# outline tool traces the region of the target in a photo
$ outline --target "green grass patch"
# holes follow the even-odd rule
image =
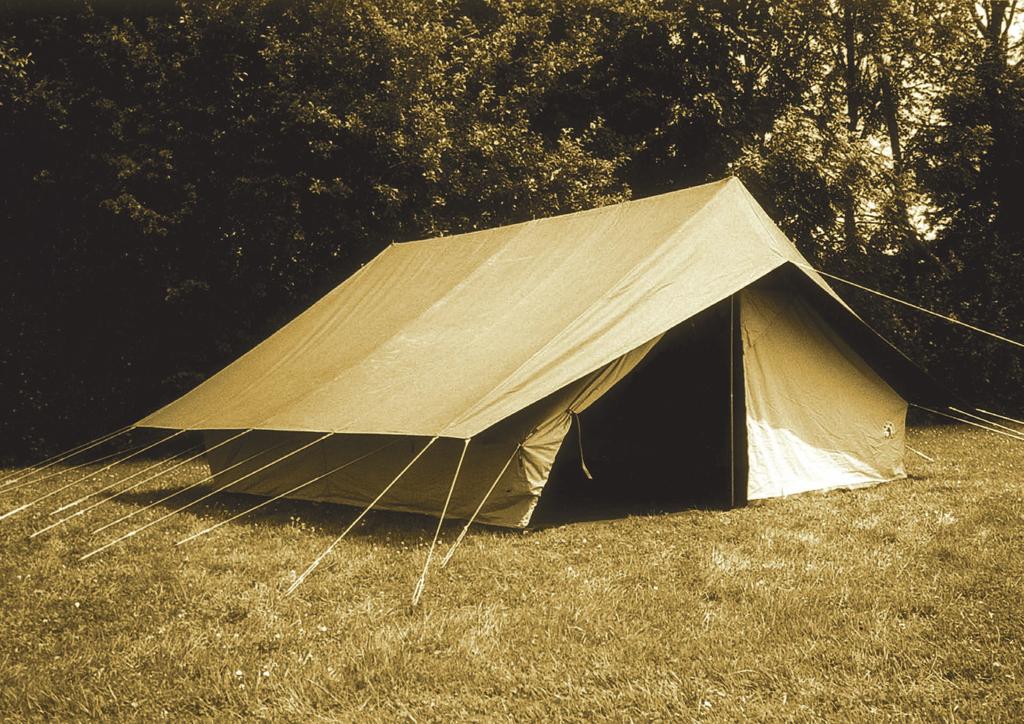
[[[433,568],[421,606],[408,605],[433,531],[430,518],[373,512],[293,596],[283,596],[290,582],[356,514],[351,508],[281,501],[180,548],[173,542],[255,502],[243,496],[220,495],[82,564],[78,556],[129,526],[92,536],[92,529],[159,497],[151,485],[30,541],[27,535],[54,520],[49,511],[74,497],[68,492],[0,523],[0,715],[16,719],[170,719],[516,720],[965,719],[1020,722],[1024,715],[1024,444],[963,427],[912,429],[909,443],[937,458],[933,464],[908,454],[910,479],[872,488],[782,499],[731,511],[690,510],[518,532],[474,528],[447,569]],[[8,510],[46,491],[47,483],[0,494],[0,511]],[[162,486],[182,485],[206,471],[199,465],[175,472]],[[159,505],[130,521],[139,525],[168,511]],[[453,522],[441,534],[449,542],[459,529]]]

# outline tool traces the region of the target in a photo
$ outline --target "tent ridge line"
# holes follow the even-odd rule
[[[393,241],[388,245],[399,247],[427,242],[449,242],[460,237],[466,237],[502,228],[509,228],[525,225],[534,222],[568,218],[605,212],[614,207],[621,207],[636,204],[649,203],[661,198],[717,185],[725,186],[729,181],[737,178],[733,173],[716,180],[637,198],[629,198],[625,200],[548,216],[535,217],[521,221],[503,225],[432,237],[426,237],[400,242]]]

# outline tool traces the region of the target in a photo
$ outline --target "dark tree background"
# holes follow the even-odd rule
[[[0,301],[0,455],[27,458],[131,422],[185,391],[263,338],[391,242],[470,230],[657,193],[734,174],[739,175],[814,264],[1011,336],[1024,339],[1024,74],[1016,2],[947,0],[587,0],[359,0],[167,2],[0,6]],[[872,322],[952,390],[1003,410],[1022,409],[1022,351],[840,288]]]

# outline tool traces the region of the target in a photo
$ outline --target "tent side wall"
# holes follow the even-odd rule
[[[747,495],[750,500],[842,487],[853,487],[906,477],[903,462],[907,403],[797,294],[753,286],[741,292],[741,325],[749,473]]]
[[[259,468],[316,439],[316,433],[257,430],[231,443],[211,449],[234,433],[214,430],[205,434],[209,465],[216,474],[215,485],[222,486],[238,480],[229,490],[269,497],[278,495],[327,473],[322,479],[286,496],[291,498],[361,506],[368,505],[430,439],[404,435],[338,434],[256,473]],[[574,414],[584,410],[633,368],[657,342],[660,336],[585,377],[499,423],[471,440],[450,504],[448,517],[466,519],[472,514],[510,457],[515,457],[477,517],[480,522],[507,527],[527,526]],[[383,509],[438,515],[444,504],[464,442],[456,438],[440,438],[407,472],[376,506]],[[358,460],[335,473],[333,469]]]
[[[317,433],[254,431],[243,438],[208,452],[209,465],[217,475],[214,484],[221,487],[233,480],[240,481],[228,490],[271,498],[369,453],[368,457],[286,496],[290,498],[365,507],[402,469],[431,438],[387,435],[335,435],[242,481],[241,479],[266,463],[316,439]],[[463,444],[460,439],[438,439],[377,506],[391,510],[437,515],[442,509]],[[467,518],[473,512],[487,488],[516,449],[517,441],[509,437],[475,440],[469,447],[449,510],[450,517]],[[521,455],[516,456],[479,519],[495,525],[517,526],[532,508],[531,481],[526,477]],[[208,448],[232,433],[217,431],[205,433]],[[253,455],[257,457],[228,471],[229,467]]]

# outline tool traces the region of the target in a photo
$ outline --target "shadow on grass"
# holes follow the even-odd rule
[[[530,522],[530,529],[541,530],[561,527],[578,523],[618,520],[633,517],[654,517],[681,513],[694,510],[721,511],[727,510],[729,506],[707,501],[687,499],[671,501],[659,500],[640,501],[617,498],[592,498],[569,501],[555,499],[548,502],[543,496]]]
[[[266,526],[285,527],[294,525],[297,521],[322,531],[328,535],[340,535],[364,508],[340,504],[284,498],[265,505],[227,524],[229,526]],[[437,524],[436,518],[420,514],[379,509],[373,509],[363,519],[360,524],[348,534],[348,538],[373,537],[376,543],[398,547],[432,537]],[[224,491],[189,507],[182,512],[197,517],[205,517],[207,524],[211,525],[243,512],[268,499],[260,496]],[[207,494],[209,489],[170,489],[128,493],[117,498],[120,502],[141,507],[156,503],[153,509],[166,513],[183,507]],[[471,533],[500,536],[519,535],[520,531],[474,523]],[[464,521],[452,519],[445,521],[444,527],[450,535],[464,525]],[[142,524],[142,515],[123,525]],[[162,502],[157,502],[176,491],[182,493]]]
[[[614,497],[596,497],[583,500],[568,500],[563,496],[555,495],[548,499],[542,498],[527,530],[535,531],[557,528],[578,523],[614,520],[640,516],[659,516],[694,510],[724,510],[723,506],[701,501],[632,501]],[[188,506],[183,512],[194,517],[206,518],[209,525],[241,513],[266,500],[261,496],[225,491],[191,505],[210,491],[180,487],[127,493],[118,497],[119,502],[140,508],[154,504],[153,510],[162,514]],[[295,525],[298,520],[329,535],[339,535],[361,511],[362,507],[285,498],[265,505],[227,524],[231,526],[266,526],[285,527]],[[378,543],[397,546],[406,545],[431,537],[437,524],[436,518],[422,514],[374,509],[369,512],[358,526],[349,533],[349,538],[372,537]],[[469,534],[502,537],[521,535],[522,530],[497,527],[475,521]],[[465,520],[451,519],[445,521],[444,528],[448,539],[465,524]],[[141,525],[146,517],[142,515],[124,522],[124,526]],[[173,493],[174,497],[158,502]]]

